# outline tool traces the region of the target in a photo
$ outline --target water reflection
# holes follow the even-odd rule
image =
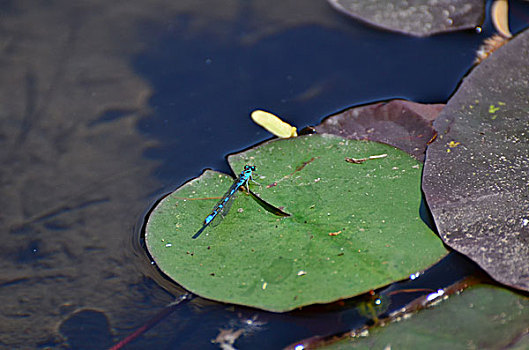
[[[250,123],[248,112],[258,107],[268,107],[298,126],[315,123],[322,117],[353,103],[404,95],[425,102],[446,99],[472,60],[470,53],[480,39],[469,35],[440,37],[429,43],[379,32],[337,16],[323,1],[298,2],[291,0],[270,5],[268,1],[169,1],[113,3],[93,0],[81,3],[61,1],[39,3],[3,2],[0,50],[2,86],[0,116],[0,153],[3,165],[0,171],[2,239],[0,293],[3,305],[0,315],[0,342],[8,348],[74,346],[84,331],[105,345],[126,335],[174,299],[182,290],[164,280],[143,252],[138,235],[145,212],[161,196],[208,166],[227,170],[223,158],[228,151],[238,150],[268,137]],[[179,346],[183,348],[210,346],[219,329],[241,314],[241,319],[253,319],[255,310],[200,301],[186,306],[152,331],[153,337],[136,341],[135,347]],[[255,340],[273,348],[335,325],[326,314],[310,320],[261,312],[256,320],[269,323],[263,337],[241,339],[238,343],[249,348]],[[451,66],[440,64],[450,56]],[[427,81],[422,77],[436,74]]]

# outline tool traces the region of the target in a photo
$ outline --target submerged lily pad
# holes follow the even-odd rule
[[[475,28],[484,21],[485,0],[410,0],[406,1],[398,0],[327,0],[331,5],[340,11],[354,18],[385,29],[421,37],[446,32]]]
[[[435,137],[435,131],[432,125],[433,121],[443,108],[445,104],[424,104],[403,100],[392,100],[353,107],[334,115],[328,117],[319,125],[314,128],[319,133],[328,133],[351,139],[362,139],[386,143],[405,151],[420,160],[424,160],[427,143]]]
[[[189,182],[161,201],[150,216],[146,229],[146,240],[149,251],[162,271],[191,292],[209,299],[252,306],[273,311],[284,311],[315,303],[325,303],[359,294],[404,278],[433,264],[446,254],[443,244],[419,217],[421,164],[404,152],[380,143],[347,140],[329,135],[312,135],[285,140],[273,140],[243,153],[228,157],[232,168],[238,173],[246,163],[255,165],[260,176],[255,179],[262,185],[251,187],[262,199],[290,213],[291,217],[281,218],[264,210],[249,196],[241,192],[234,202],[232,210],[220,225],[207,228],[197,240],[191,238],[200,227],[214,205],[233,181],[230,177],[208,170],[200,177]],[[371,156],[383,156],[355,164],[344,161],[346,157],[361,159]]]
[[[388,348],[397,349],[428,349],[434,347],[438,349],[505,349],[522,344],[523,338],[527,338],[527,326],[529,322],[529,298],[505,289],[489,286],[481,285],[470,288],[460,295],[454,295],[442,303],[399,322],[376,328],[370,329],[368,336],[344,340],[323,348],[328,349],[384,349]],[[523,343],[527,346],[527,339]]]
[[[438,131],[438,139],[428,147],[423,182],[423,189],[440,234],[446,244],[475,261],[498,282],[529,291],[529,88],[529,31],[525,31],[495,52],[470,73],[433,124]]]

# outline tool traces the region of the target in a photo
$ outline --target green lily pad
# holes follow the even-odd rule
[[[370,329],[368,336],[344,340],[323,348],[328,349],[384,349],[388,348],[397,349],[502,349],[514,347],[521,348],[527,344],[527,325],[529,321],[529,298],[523,296],[508,290],[490,286],[481,285],[470,288],[460,295],[453,295],[447,300],[431,309],[425,310],[405,320],[382,327]]]
[[[273,140],[243,153],[229,157],[230,164],[238,174],[246,163],[256,165],[259,176],[255,178],[260,184],[251,187],[262,199],[290,213],[291,217],[280,217],[266,211],[242,191],[235,200],[231,211],[219,226],[207,228],[198,239],[191,239],[216,203],[233,181],[229,176],[210,171],[184,185],[161,201],[152,213],[146,227],[147,247],[161,270],[186,289],[208,299],[251,306],[272,311],[286,311],[309,304],[330,302],[362,293],[404,278],[433,264],[447,253],[440,240],[419,217],[421,164],[406,153],[390,146],[374,142],[346,140],[332,135],[311,135],[285,140]],[[345,162],[346,156],[360,160],[358,164]],[[363,161],[358,159],[386,155]]]

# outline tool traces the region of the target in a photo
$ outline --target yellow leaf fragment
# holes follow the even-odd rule
[[[297,129],[289,124],[283,121],[278,117],[271,113],[264,111],[260,110],[256,110],[251,113],[251,117],[253,121],[271,133],[281,138],[286,138],[297,137]]]
[[[509,29],[508,18],[508,0],[495,0],[491,7],[491,15],[493,23],[495,27],[499,34],[506,38],[511,38],[512,35]]]
[[[489,113],[493,114],[501,108],[499,107],[497,107],[492,104],[489,107]]]
[[[448,144],[449,149],[448,147],[446,150],[447,153],[450,153],[451,151],[450,149],[458,146],[459,144],[460,146],[460,142],[450,141]]]

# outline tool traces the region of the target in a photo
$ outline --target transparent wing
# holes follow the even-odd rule
[[[228,199],[223,205],[220,209],[215,217],[211,222],[210,224],[214,227],[220,224],[226,215],[228,215],[229,210],[230,210],[235,198],[237,195],[238,189],[236,189],[231,196],[228,197]],[[231,188],[230,190],[227,194],[231,193]],[[227,197],[223,197],[223,202],[224,200]],[[218,205],[222,204],[222,202],[219,202]]]
[[[202,227],[192,238],[195,239],[201,235],[201,234],[209,225],[216,226],[222,222],[223,217],[227,215],[237,191],[237,190],[240,185],[238,185],[238,181],[235,181],[219,202],[216,204],[211,213],[206,219]],[[214,217],[208,223],[208,218],[212,216]]]
[[[258,198],[249,188],[249,181],[241,184],[238,180],[230,188],[221,201],[217,204],[216,208],[223,203],[225,197],[229,197],[222,207],[219,211],[215,218],[211,221],[211,225],[214,227],[218,225],[229,212],[233,203],[235,198],[241,189],[241,186],[245,186],[247,192]],[[281,211],[281,210],[269,205],[269,206],[277,210],[274,212],[276,215],[285,216],[291,216]],[[278,214],[277,212],[283,213],[285,215]],[[232,193],[232,189],[236,190]],[[263,200],[259,198],[259,200]]]
[[[240,187],[245,184],[247,184],[248,180],[245,176],[243,181],[242,178],[244,171],[233,183],[228,190],[224,195],[220,201],[216,204],[212,211],[210,215],[207,216],[202,227],[192,238],[195,239],[210,225],[217,226],[228,213]],[[251,179],[251,173],[250,176]]]
[[[219,202],[215,206],[211,213],[215,215],[213,219],[209,224],[212,224],[212,226],[217,226],[222,220],[222,216],[227,214],[231,206],[232,199],[236,195],[237,191],[240,186],[239,178],[237,178],[230,187]]]

